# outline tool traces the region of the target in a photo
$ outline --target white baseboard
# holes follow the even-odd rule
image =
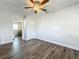
[[[14,41],[12,40],[8,40],[10,41],[5,41],[1,42],[1,45],[4,44],[10,43]]]
[[[79,47],[72,46],[64,43],[64,44],[59,42],[53,41],[52,42],[46,39],[41,38],[37,38],[37,39],[42,40],[47,42],[56,44],[62,46],[72,49],[79,51]]]

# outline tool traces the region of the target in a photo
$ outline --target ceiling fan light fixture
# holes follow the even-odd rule
[[[39,12],[40,11],[40,7],[39,4],[35,4],[34,6],[34,10],[35,12]]]
[[[47,13],[47,10],[45,9],[43,9],[43,5],[49,1],[50,0],[42,0],[42,2],[40,1],[33,0],[29,0],[33,5],[33,7],[30,7],[33,8],[34,12],[37,13],[42,10],[43,11]],[[29,7],[25,7],[25,9],[29,9],[31,8]]]

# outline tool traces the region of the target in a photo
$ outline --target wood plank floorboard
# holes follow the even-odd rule
[[[71,49],[65,47],[50,43],[37,39],[32,39],[28,41],[24,41],[20,39],[16,39],[16,41],[15,39],[13,43],[11,43],[0,45],[0,59],[79,59],[79,51],[78,51]]]

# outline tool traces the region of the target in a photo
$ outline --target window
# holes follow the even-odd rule
[[[18,24],[14,23],[16,24],[13,24],[13,30],[18,30]]]

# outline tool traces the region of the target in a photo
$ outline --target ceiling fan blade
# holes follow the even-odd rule
[[[35,1],[34,0],[30,0],[30,2],[34,4]]]
[[[25,7],[23,8],[28,9],[32,8],[34,7]]]
[[[40,8],[41,10],[47,13],[49,12],[45,9]]]
[[[50,1],[48,0],[44,0],[39,4],[42,5],[46,3]]]

